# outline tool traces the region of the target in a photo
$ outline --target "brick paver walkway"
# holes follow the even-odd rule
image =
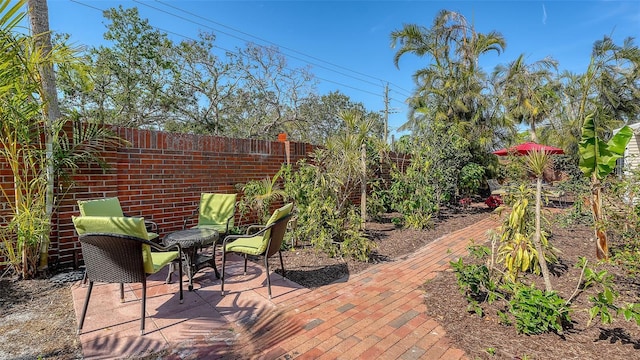
[[[449,261],[466,254],[466,247],[472,239],[480,241],[486,239],[486,231],[499,225],[495,218],[487,218],[468,227],[442,237],[409,256],[373,266],[342,281],[312,291],[272,274],[273,300],[267,300],[263,269],[255,264],[243,277],[241,261],[231,261],[225,285],[226,296],[220,297],[219,282],[208,271],[195,279],[197,291],[185,292],[185,304],[178,304],[175,284],[163,284],[164,274],[158,275],[147,300],[147,330],[143,338],[139,336],[139,301],[129,301],[124,304],[119,303],[117,285],[97,286],[94,290],[81,339],[85,359],[104,359],[142,356],[164,350],[163,359],[235,359],[239,358],[272,359],[466,359],[464,352],[452,346],[440,324],[426,315],[421,286],[439,272],[449,269]],[[79,314],[86,289],[77,284],[73,291],[77,314]],[[129,299],[139,297],[139,285],[130,287]]]
[[[315,290],[308,294],[287,300],[278,306],[296,313],[295,317],[303,323],[303,330],[294,337],[277,345],[266,354],[264,358],[337,359],[464,359],[464,352],[451,346],[442,327],[434,320],[425,315],[425,305],[420,287],[439,272],[449,268],[449,261],[466,254],[466,248],[471,239],[482,240],[486,238],[486,231],[499,225],[494,219],[489,218],[445,236],[437,240],[404,259],[375,266],[348,279],[347,283],[337,283]]]

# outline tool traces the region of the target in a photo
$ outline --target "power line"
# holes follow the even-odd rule
[[[330,62],[325,61],[316,57],[309,55],[288,47],[282,46],[276,43],[233,28],[198,15],[177,7],[158,0],[154,0],[157,2],[172,9],[177,10],[189,15],[218,25],[223,27],[258,40],[278,47],[304,56],[356,74],[384,82],[384,80],[367,75]],[[245,42],[254,42],[250,40],[219,29],[193,20],[142,2],[138,0],[133,0],[134,2],[163,13],[183,20],[187,22],[213,30],[217,32]],[[356,80],[378,87],[383,87],[382,85],[328,67],[299,57],[282,51],[281,52],[293,59],[299,60],[306,63]],[[371,92],[358,88],[333,81],[329,82],[350,88],[355,90],[372,94]],[[319,77],[319,79],[326,80]]]
[[[395,87],[408,93],[410,92],[386,80],[357,71],[319,58],[291,48],[282,45],[246,32],[198,15],[178,7],[159,0],[154,0],[154,1],[163,5],[182,12],[192,16],[223,27],[233,31],[278,47],[301,55],[308,58],[313,59],[332,66],[341,69],[369,78],[379,81],[379,82],[393,84]],[[135,2],[151,7],[152,6],[144,4],[137,0],[132,0]],[[366,82],[365,80],[354,78],[354,79]],[[376,85],[375,83],[368,82],[370,84]],[[247,41],[245,38],[240,40]],[[342,73],[338,72],[343,75],[348,76]],[[171,15],[173,13],[167,13]],[[317,64],[313,64],[318,66]]]
[[[219,23],[157,0],[155,1],[173,9],[181,11],[187,14],[224,27],[259,40],[317,60],[339,68],[359,74],[363,76],[382,81],[383,80],[361,73],[357,72],[303,53],[296,50],[281,46],[275,43]],[[237,36],[205,24],[200,23],[193,20],[144,3],[137,0],[133,0],[134,2],[176,18],[180,19],[193,24],[204,27],[239,40],[247,42],[253,42],[247,39]],[[382,90],[384,86],[327,67],[289,54],[285,54],[290,57],[332,72],[375,86],[380,86]],[[378,93],[374,92],[336,81],[324,78],[314,75],[317,79],[378,97],[385,98]],[[160,31],[194,41],[197,40],[189,36],[185,35],[149,24],[153,28]],[[77,0],[69,0],[72,2],[104,13],[105,10],[92,5],[87,4]],[[237,54],[237,52],[219,46],[214,43],[214,47],[218,48],[226,52]],[[405,106],[403,102],[393,99],[390,100]],[[391,90],[403,96],[409,96],[396,90]]]

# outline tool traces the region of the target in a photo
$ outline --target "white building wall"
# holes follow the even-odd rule
[[[638,169],[640,166],[640,123],[636,123],[628,126],[632,129],[634,135],[630,140],[625,150],[624,157],[621,162],[619,159],[618,161],[616,173],[621,175],[623,171],[628,171],[632,169]],[[616,129],[613,134],[615,134],[620,129]],[[624,169],[621,168],[623,165]]]
[[[632,169],[636,169],[640,164],[640,135],[636,134],[634,129],[634,135],[629,142],[625,151],[625,167]]]

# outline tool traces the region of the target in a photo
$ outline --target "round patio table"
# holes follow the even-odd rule
[[[219,234],[216,230],[204,228],[191,228],[177,231],[167,234],[163,239],[163,244],[167,246],[175,244],[181,244],[183,255],[183,262],[184,270],[188,277],[189,282],[188,287],[189,291],[193,291],[193,275],[203,268],[211,266],[214,270],[216,278],[220,277],[215,261],[215,245],[213,255],[208,255],[198,251],[200,249],[216,243],[219,238]],[[166,281],[170,283],[172,271],[170,270]]]

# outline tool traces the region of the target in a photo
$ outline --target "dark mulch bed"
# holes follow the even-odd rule
[[[518,334],[514,326],[505,326],[500,324],[497,314],[497,310],[504,310],[504,303],[497,302],[491,305],[483,304],[485,316],[481,317],[466,311],[467,303],[456,287],[456,278],[454,272],[444,272],[425,285],[425,300],[428,308],[427,313],[437,319],[446,330],[449,337],[473,359],[640,359],[640,327],[634,322],[627,322],[622,317],[616,318],[613,324],[603,326],[598,320],[587,326],[589,317],[587,310],[591,307],[589,297],[595,295],[595,288],[581,293],[573,300],[571,317],[572,323],[562,335],[551,333],[530,336]],[[560,250],[559,263],[550,269],[554,274],[551,281],[554,289],[565,299],[569,299],[578,286],[581,270],[573,266],[579,257],[585,257],[589,260],[588,266],[606,270],[613,275],[616,288],[620,293],[619,304],[640,302],[640,279],[630,277],[617,266],[610,264],[596,265],[593,229],[583,225],[573,225],[569,228],[553,227],[550,242]],[[527,276],[526,281],[535,283],[537,288],[544,289],[544,285],[540,277]],[[466,263],[475,262],[470,258],[465,258]]]
[[[394,226],[391,220],[396,214],[387,214],[377,222],[370,222],[366,224],[367,234],[375,243],[376,247],[371,256],[369,262],[364,262],[343,258],[329,258],[325,254],[314,251],[308,244],[300,244],[291,251],[284,252],[283,256],[286,272],[286,277],[308,288],[314,288],[325,285],[359,272],[377,263],[393,260],[411,253],[429,243],[448,233],[465,227],[489,216],[490,212],[482,203],[465,209],[461,208],[450,208],[443,211],[439,219],[434,220],[433,228],[425,230],[419,230],[405,229]],[[272,257],[274,269],[279,269],[279,263]]]

